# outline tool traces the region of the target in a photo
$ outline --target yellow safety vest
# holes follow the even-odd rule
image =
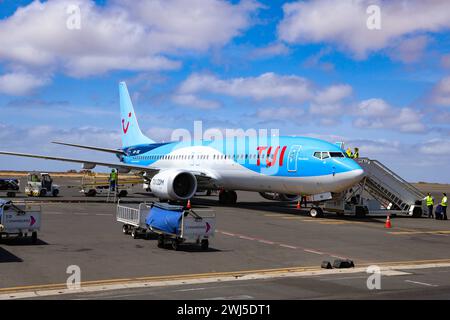
[[[426,205],[429,206],[433,206],[434,204],[433,198],[431,196],[427,196],[426,199]]]
[[[349,158],[353,158],[353,155],[350,149],[349,148],[346,152]]]
[[[353,158],[359,158],[359,152],[355,152],[353,156]]]
[[[447,197],[446,196],[442,198],[441,205],[442,206],[446,207],[447,205]]]
[[[115,172],[113,173],[111,173],[110,176],[110,180],[114,180],[113,181],[117,180],[117,173]]]

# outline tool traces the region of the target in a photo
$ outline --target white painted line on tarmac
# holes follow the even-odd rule
[[[266,244],[273,245],[275,244],[275,242],[266,240],[258,240],[258,242]]]
[[[280,247],[283,247],[293,249],[299,249],[297,247],[284,244],[279,244]]]
[[[322,255],[325,253],[321,252],[314,250],[308,249],[304,249],[305,253],[306,252],[317,254]]]
[[[434,287],[438,287],[438,285],[437,285],[421,282],[409,280],[405,280],[405,282],[421,285],[425,286]]]
[[[254,238],[245,236],[241,235],[240,234],[239,238],[242,239],[254,241],[256,239]]]

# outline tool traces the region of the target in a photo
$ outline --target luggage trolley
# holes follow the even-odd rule
[[[31,206],[24,204],[15,204],[10,201],[0,199],[0,241],[4,236],[8,238],[12,236],[20,237],[27,237],[29,233],[33,244],[37,243],[37,233],[40,229],[41,223],[41,207],[36,205]]]
[[[150,207],[151,207],[151,203],[141,203],[138,208],[129,207],[120,204],[120,199],[117,206],[116,215],[116,221],[123,223],[122,230],[124,234],[130,234],[135,239],[139,238],[138,237],[148,233],[148,228],[145,221],[147,215]]]
[[[209,239],[214,236],[216,222],[216,218],[214,214],[206,215],[200,215],[193,210],[185,210],[183,206],[176,206],[163,203],[141,203],[138,208],[127,207],[119,204],[117,207],[117,212],[116,221],[123,223],[123,233],[127,234],[131,233],[132,237],[136,238],[143,234],[147,235],[154,234],[158,235],[158,247],[163,248],[169,244],[174,250],[178,250],[180,245],[185,244],[195,244],[200,245],[203,250],[209,249]]]

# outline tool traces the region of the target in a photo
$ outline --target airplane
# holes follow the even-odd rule
[[[256,191],[266,198],[273,198],[274,193],[279,200],[294,201],[301,195],[310,195],[341,192],[357,184],[364,176],[364,170],[336,144],[315,138],[282,136],[278,137],[269,137],[263,141],[257,137],[235,137],[232,141],[228,138],[210,140],[166,142],[155,142],[141,132],[130,96],[125,82],[119,82],[122,149],[112,149],[61,142],[53,142],[62,145],[115,154],[121,163],[96,161],[31,154],[0,151],[1,155],[17,156],[62,161],[82,164],[84,169],[94,169],[97,165],[117,169],[119,173],[137,172],[149,180],[151,192],[162,200],[185,201],[193,197],[197,190],[219,190],[219,203],[230,205],[237,203],[236,190]]]

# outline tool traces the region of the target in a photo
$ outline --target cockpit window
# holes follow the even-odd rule
[[[313,156],[317,158],[322,160],[325,159],[332,157],[333,158],[342,158],[346,156],[341,152],[314,152]]]
[[[325,159],[330,157],[329,153],[327,152],[322,152],[322,159]]]
[[[329,153],[331,157],[334,157],[341,158],[345,157],[343,153],[341,152],[331,152]]]

